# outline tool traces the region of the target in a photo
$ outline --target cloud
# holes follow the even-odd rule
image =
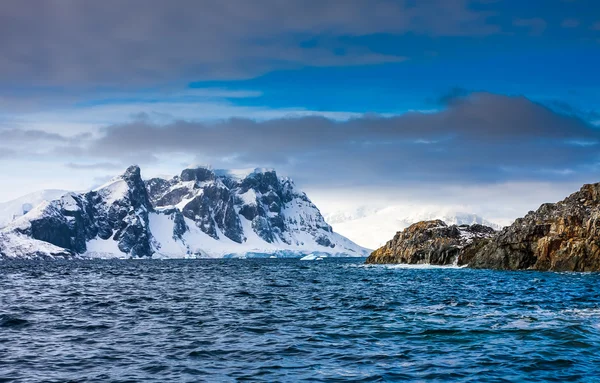
[[[456,101],[464,98],[470,94],[471,92],[464,88],[458,87],[454,87],[447,92],[442,94],[437,100],[436,103],[439,105],[446,106]]]
[[[16,152],[12,149],[4,147],[0,147],[0,160],[3,159],[10,159],[15,157],[16,156]]]
[[[59,134],[46,132],[41,130],[31,130],[27,129],[23,130],[15,128],[0,129],[0,141],[4,144],[10,144],[19,143],[24,144],[40,142],[68,142],[70,139]]]
[[[518,18],[513,21],[513,25],[519,27],[529,28],[530,32],[529,33],[533,36],[537,36],[542,35],[545,30],[547,26],[547,22],[544,19],[536,17],[537,18]]]
[[[74,163],[72,162],[65,165],[68,168],[76,170],[119,170],[124,168],[123,164],[109,163],[111,162],[91,163]]]
[[[293,68],[302,65],[322,66],[379,63],[403,60],[402,55],[386,54],[334,38],[341,36],[361,36],[373,34],[403,34],[409,32],[437,36],[483,35],[498,32],[498,27],[486,23],[488,13],[473,10],[468,0],[415,2],[410,0],[351,0],[343,2],[315,0],[264,0],[257,2],[242,0],[205,0],[156,1],[132,0],[124,2],[116,0],[94,1],[64,0],[56,2],[39,2],[33,7],[18,0],[5,0],[0,5],[0,44],[3,48],[0,63],[0,81],[9,84],[26,80],[28,84],[69,86],[165,83],[187,79],[235,78],[252,76],[275,69]],[[332,36],[333,46],[302,46],[304,42],[316,36]]]
[[[232,119],[211,123],[182,121],[161,125],[142,120],[109,126],[103,129],[99,137],[88,141],[82,146],[58,148],[56,152],[76,153],[84,158],[115,159],[125,162],[157,161],[157,156],[183,155],[196,157],[199,162],[230,167],[273,166],[310,183],[337,184],[343,183],[378,184],[400,184],[410,182],[456,182],[475,183],[530,179],[544,180],[578,176],[592,171],[599,159],[596,146],[579,144],[600,141],[600,133],[589,124],[577,117],[560,114],[522,97],[513,97],[484,93],[476,93],[456,100],[445,109],[434,113],[408,113],[395,117],[365,116],[344,121],[337,121],[322,117],[282,118],[264,121]]]
[[[570,18],[571,19],[565,19],[561,24],[562,27],[565,28],[575,28],[579,26],[580,25],[580,21],[579,20]]]
[[[560,113],[576,117],[588,122],[592,124],[598,124],[600,121],[600,112],[596,110],[583,110],[567,102],[560,100],[551,100],[545,103],[549,107],[560,112]]]

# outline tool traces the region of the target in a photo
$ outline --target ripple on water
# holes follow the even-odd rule
[[[362,260],[328,259],[321,262],[301,262],[297,260],[249,260],[100,261],[76,262],[2,262],[0,272],[0,356],[0,381],[28,382],[49,381],[229,381],[233,380],[309,382],[454,381],[595,381],[600,360],[600,274],[481,271],[454,267],[362,265]]]

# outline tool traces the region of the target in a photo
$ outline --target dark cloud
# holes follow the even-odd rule
[[[343,122],[317,117],[272,120],[261,122],[244,119],[233,119],[211,124],[181,121],[167,125],[156,125],[143,120],[104,128],[102,136],[81,150],[82,154],[98,158],[130,160],[179,153],[199,157],[220,167],[227,158],[227,166],[275,166],[309,181],[320,182],[399,183],[415,180],[425,181],[490,182],[523,179],[547,179],[577,175],[593,168],[598,161],[600,133],[581,119],[557,113],[546,107],[522,97],[512,97],[483,93],[476,93],[451,102],[447,109],[434,113],[410,113],[390,118],[368,116]]]
[[[59,134],[46,132],[41,130],[25,130],[14,128],[9,129],[4,129],[0,130],[0,142],[7,144],[12,144],[16,143],[23,144],[41,142],[68,142],[70,139]]]
[[[124,166],[123,164],[111,163],[112,162],[89,163],[74,163],[72,162],[65,165],[68,168],[76,170],[118,170],[123,168]]]
[[[357,36],[381,33],[402,34],[408,32],[438,36],[482,35],[497,32],[498,27],[486,24],[487,12],[473,10],[469,0],[430,0],[425,2],[408,0],[263,0],[259,1],[235,0],[185,0],[173,1],[119,0],[87,1],[73,0],[24,2],[20,0],[5,0],[0,3],[0,44],[3,53],[0,62],[0,79],[1,83],[54,84],[64,85],[137,83],[141,82],[162,83],[185,78],[247,77],[270,70],[306,65],[347,65],[399,61],[404,57],[377,53],[365,47],[339,41],[331,46],[302,46],[303,42],[315,36]]]
[[[471,93],[473,93],[464,88],[460,87],[454,87],[447,92],[438,97],[438,98],[435,102],[436,105],[446,106],[456,101],[463,99]]]

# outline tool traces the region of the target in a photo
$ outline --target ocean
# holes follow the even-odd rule
[[[228,382],[237,381],[282,382],[600,382],[600,273],[503,272],[446,267],[364,266],[364,259],[328,259],[319,261],[303,261],[292,259],[31,261],[0,261],[0,382]]]

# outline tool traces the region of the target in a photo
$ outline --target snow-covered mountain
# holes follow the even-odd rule
[[[0,228],[5,226],[16,218],[31,210],[38,205],[46,201],[51,201],[59,198],[68,192],[64,190],[56,190],[50,189],[48,190],[44,190],[32,193],[10,201],[0,203]]]
[[[68,193],[58,199],[40,204],[28,213],[10,223],[0,231],[0,256],[25,258],[30,257],[74,256],[91,257],[198,257],[259,256],[273,255],[286,257],[317,253],[335,256],[367,256],[368,251],[333,231],[316,207],[303,192],[298,191],[292,180],[278,177],[274,170],[258,169],[242,174],[238,172],[216,171],[203,167],[185,169],[180,175],[170,179],[156,178],[143,182],[139,168],[133,165],[122,175],[96,189],[84,194]]]
[[[399,231],[403,230],[414,223],[422,221],[442,220],[449,225],[466,225],[479,224],[491,227],[497,230],[501,229],[500,225],[489,221],[475,214],[462,212],[458,209],[453,207],[446,207],[422,205],[417,206],[411,205],[396,205],[383,208],[376,208],[362,207],[350,212],[336,212],[325,215],[325,219],[330,223],[335,231],[349,238],[362,246],[375,249],[382,246]]]

